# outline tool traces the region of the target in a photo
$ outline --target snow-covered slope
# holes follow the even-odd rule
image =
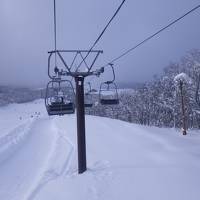
[[[126,199],[147,200],[200,200],[200,194],[199,186],[200,182],[200,131],[190,131],[188,136],[183,136],[177,131],[173,129],[162,129],[151,127],[145,127],[111,119],[88,116],[86,118],[87,140],[87,149],[88,171],[81,175],[77,174],[76,131],[76,120],[75,115],[48,117],[45,110],[42,100],[24,104],[14,104],[0,109],[0,199],[5,200],[64,200],[68,199],[73,200],[121,200]]]

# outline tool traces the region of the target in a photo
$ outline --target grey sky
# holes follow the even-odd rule
[[[47,51],[53,49],[53,0],[0,0],[0,42],[1,46],[0,55],[0,84],[13,84],[29,86],[34,85],[43,85],[48,81],[47,72]],[[115,57],[119,55],[162,27],[200,3],[200,0],[153,0],[149,1],[145,0],[127,0],[124,6],[109,28],[96,48],[104,50],[104,54],[100,58],[97,63],[99,66],[111,60]],[[151,79],[154,74],[161,72],[163,68],[171,61],[176,61],[188,51],[194,48],[199,48],[200,44],[200,28],[199,24],[200,16],[200,9],[192,14],[155,38],[117,62],[116,63],[116,73],[118,81],[140,82]],[[122,0],[57,0],[58,24],[58,45],[59,49],[88,49],[95,40]]]

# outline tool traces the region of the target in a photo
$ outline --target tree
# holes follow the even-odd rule
[[[184,73],[181,73],[177,75],[174,79],[177,86],[180,92],[181,103],[182,117],[182,129],[183,135],[186,135],[187,133],[187,125],[186,108],[186,104],[185,106],[186,102],[185,103],[186,95],[186,87],[187,85],[190,81],[189,77]]]

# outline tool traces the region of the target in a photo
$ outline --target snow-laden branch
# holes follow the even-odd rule
[[[184,83],[190,84],[192,81],[188,75],[184,73],[179,73],[181,74],[176,75],[174,78],[175,83],[183,82]]]

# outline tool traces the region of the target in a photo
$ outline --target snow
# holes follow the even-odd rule
[[[0,108],[0,125],[1,129],[0,138],[0,199],[5,200],[64,200],[68,199],[73,200],[122,200],[127,199],[148,200],[200,200],[200,194],[199,186],[200,182],[200,130],[189,131],[188,136],[182,136],[180,130],[170,129],[164,129],[152,127],[147,127],[111,119],[91,116],[86,116],[87,155],[88,169],[86,173],[78,176],[77,169],[76,126],[76,115],[72,115],[51,117],[47,116],[43,100],[39,100],[31,103],[21,104],[15,104]]]
[[[183,73],[179,73],[181,74],[176,75],[174,79],[175,82],[177,82],[181,81],[185,83],[191,83],[192,81],[187,74]]]

